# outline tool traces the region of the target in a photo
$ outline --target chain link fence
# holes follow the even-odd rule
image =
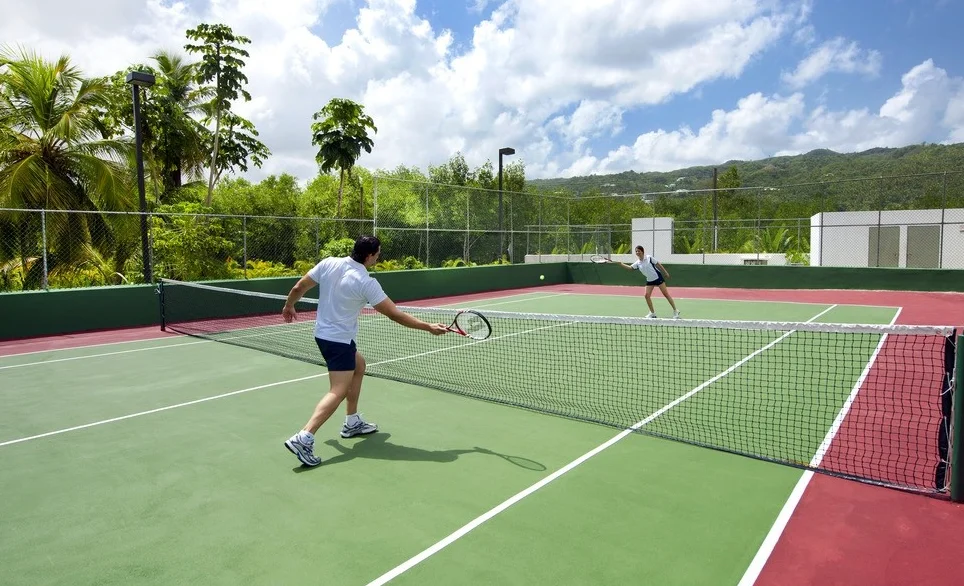
[[[203,214],[148,214],[148,247],[153,276],[187,280],[256,278],[302,274],[322,257],[347,255],[356,236],[375,233],[383,243],[382,259],[375,270],[586,259],[589,254],[631,255],[634,245],[643,244],[666,263],[739,264],[787,264],[856,267],[964,268],[964,171],[857,179],[782,186],[686,190],[654,193],[571,196],[560,192],[524,193],[375,177],[372,217],[351,219]],[[139,213],[0,209],[0,291],[140,283],[144,281]]]
[[[191,281],[221,279],[237,279],[301,275],[323,257],[349,254],[355,238],[374,231],[373,220],[172,213],[148,213],[147,234],[150,267],[154,278],[168,278]],[[0,291],[82,287],[141,283],[145,282],[140,213],[0,209]]]

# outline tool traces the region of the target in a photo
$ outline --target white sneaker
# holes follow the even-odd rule
[[[303,465],[313,467],[322,463],[321,459],[317,457],[313,453],[314,437],[306,431],[302,430],[284,442],[285,447],[294,454]]]
[[[674,319],[681,319],[680,314],[680,313],[678,310],[674,312]]]
[[[340,433],[342,438],[348,438],[359,435],[366,435],[378,431],[377,425],[370,423],[364,421],[361,416],[356,414],[356,416],[346,418],[346,421]]]
[[[645,317],[650,318],[656,318],[657,316],[655,312],[651,312]]]

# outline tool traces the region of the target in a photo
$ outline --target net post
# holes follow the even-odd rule
[[[161,331],[166,331],[165,307],[164,298],[164,283],[163,279],[158,280],[157,289],[159,304],[159,309],[160,327]]]
[[[951,501],[959,503],[964,502],[964,376],[964,334],[957,337],[956,354],[956,365],[954,373],[953,406],[953,434],[951,456]]]

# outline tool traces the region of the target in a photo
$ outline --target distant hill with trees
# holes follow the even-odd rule
[[[689,167],[666,172],[644,172],[628,171],[615,174],[580,176],[565,178],[527,179],[528,185],[541,191],[564,190],[575,194],[650,193],[673,191],[680,189],[699,189],[711,187],[714,167],[721,173],[735,166],[744,187],[763,186],[780,186],[881,176],[896,176],[926,173],[964,171],[964,143],[947,145],[925,144],[894,148],[876,148],[857,153],[839,153],[824,149],[815,150],[802,155],[774,157],[751,161],[731,160],[715,165]]]

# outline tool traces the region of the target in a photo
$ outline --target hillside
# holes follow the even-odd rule
[[[725,161],[716,166],[720,175],[732,166],[737,168],[743,186],[775,186],[866,177],[903,175],[951,171],[964,171],[964,143],[949,145],[922,144],[898,148],[877,148],[857,153],[839,153],[825,149],[815,150],[802,155],[775,157],[754,161]],[[694,189],[712,187],[713,165],[692,167],[665,172],[641,172],[629,171],[617,174],[528,180],[528,184],[540,190],[568,190],[577,194],[596,192],[603,194],[661,192],[679,189]]]

